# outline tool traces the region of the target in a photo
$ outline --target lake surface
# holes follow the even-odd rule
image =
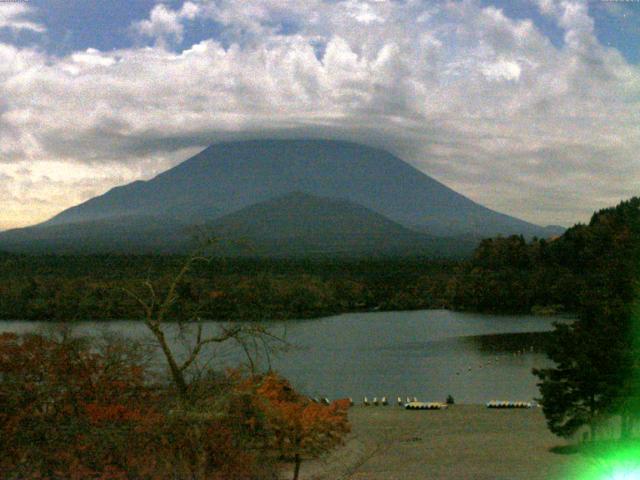
[[[379,312],[344,314],[320,319],[270,322],[269,328],[294,346],[287,351],[279,353],[270,359],[274,368],[290,379],[296,388],[310,396],[326,396],[330,398],[351,397],[359,403],[363,396],[394,399],[398,396],[415,396],[424,401],[443,401],[449,393],[460,403],[483,403],[492,399],[530,400],[539,395],[531,368],[551,365],[545,355],[532,349],[527,335],[518,345],[518,335],[506,348],[503,342],[493,343],[491,338],[476,336],[550,331],[553,318],[532,316],[505,316],[473,314],[438,310],[405,312]],[[100,335],[117,333],[127,338],[153,342],[143,323],[130,321],[111,322],[81,322],[74,327],[78,334]],[[203,360],[212,366],[232,365],[245,358],[237,346],[224,344],[204,351]],[[0,330],[21,333],[41,331],[52,326],[38,322],[11,321],[0,323]],[[205,330],[214,331],[220,324],[206,322]],[[168,325],[173,332],[177,332],[176,325]],[[175,344],[178,348],[182,343],[176,338]]]

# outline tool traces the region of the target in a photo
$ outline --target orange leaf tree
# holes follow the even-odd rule
[[[302,458],[314,458],[332,449],[343,442],[344,437],[350,430],[347,415],[349,400],[339,400],[327,405],[318,404],[296,392],[287,380],[274,373],[268,373],[259,382],[256,389],[256,401],[265,418],[267,424],[272,432],[272,445],[284,457],[294,459],[294,480],[298,479]]]
[[[154,394],[144,384],[144,368],[129,359],[113,352],[98,353],[91,348],[86,339],[70,338],[58,340],[32,335],[22,337],[12,334],[0,334],[0,477],[8,478],[119,478],[132,471],[141,474],[148,464],[144,462],[146,442],[142,441],[149,432],[155,432],[163,417],[152,408]]]
[[[87,339],[67,338],[62,340],[33,335],[0,334],[0,478],[10,480],[85,480],[160,480],[180,478],[216,480],[244,480],[265,479],[272,469],[262,461],[266,456],[252,439],[260,429],[237,422],[258,415],[251,396],[242,412],[236,412],[243,404],[231,395],[224,402],[216,388],[231,388],[201,381],[200,388],[212,392],[183,411],[184,404],[174,399],[175,390],[166,385],[149,383],[143,364],[137,361],[135,352],[128,353],[129,345],[112,344],[100,352]],[[238,413],[250,412],[244,417]]]

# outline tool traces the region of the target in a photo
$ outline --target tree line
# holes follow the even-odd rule
[[[586,284],[585,279],[590,273],[593,262],[587,258],[594,255],[588,250],[590,231],[586,225],[576,225],[560,237],[552,239],[534,239],[528,243],[522,236],[499,237],[482,240],[470,259],[460,265],[456,274],[451,278],[446,295],[453,309],[492,313],[575,313],[581,304]]]
[[[351,311],[374,310],[403,310],[447,307],[446,290],[448,280],[456,266],[455,262],[430,260],[421,258],[394,258],[303,260],[233,259],[213,258],[195,266],[185,277],[178,288],[180,307],[173,310],[171,316],[188,318],[196,314],[202,318],[221,320],[250,320],[308,318]],[[142,292],[147,281],[159,292],[167,289],[174,273],[186,259],[182,256],[90,255],[86,256],[22,255],[2,254],[0,258],[0,319],[45,320],[113,320],[138,318],[138,305],[126,291]]]
[[[627,267],[633,262],[632,251],[637,240],[638,198],[632,199],[595,213],[588,224],[578,224],[570,228],[560,237],[549,239],[534,239],[528,243],[522,236],[499,237],[482,240],[470,259],[461,263],[455,275],[451,277],[445,297],[453,309],[481,312],[508,313],[581,313],[587,305],[622,296],[626,299],[630,297],[629,290],[633,283]]]

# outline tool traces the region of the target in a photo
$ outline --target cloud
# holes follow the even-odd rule
[[[518,62],[499,59],[497,62],[488,64],[483,67],[482,71],[485,76],[490,79],[499,81],[500,80],[511,80],[516,81],[520,78],[521,68]]]
[[[81,52],[75,53],[71,55],[71,59],[73,62],[90,66],[102,66],[107,67],[112,65],[116,62],[114,58],[103,54],[97,50],[92,48],[88,48],[85,52]]]
[[[42,33],[46,31],[46,28],[42,25],[28,19],[29,15],[33,13],[34,9],[30,7],[25,3],[13,2],[2,2],[0,5],[0,29],[8,29],[14,31],[28,30],[38,33]]]
[[[191,2],[186,2],[180,10],[173,10],[163,4],[158,4],[154,6],[150,13],[149,19],[133,23],[133,30],[142,36],[154,38],[162,45],[168,41],[180,43],[183,37],[184,27],[182,23],[184,19],[193,19],[199,12],[199,7],[195,4]]]
[[[216,140],[276,136],[316,136],[354,140],[389,149],[427,173],[482,204],[540,223],[569,223],[587,219],[590,212],[633,194],[640,171],[636,153],[640,148],[640,126],[636,120],[640,101],[640,71],[614,50],[601,47],[594,36],[592,20],[584,3],[539,1],[540,9],[565,31],[565,45],[556,48],[531,20],[509,18],[501,10],[470,0],[428,3],[417,0],[387,1],[194,0],[174,9],[160,3],[132,29],[156,43],[107,52],[90,49],[60,58],[48,56],[37,49],[0,45],[0,174],[12,175],[13,195],[25,201],[37,197],[48,203],[23,216],[22,224],[33,222],[122,182],[151,177]],[[176,48],[193,22],[213,22],[221,34],[185,48]],[[39,177],[31,186],[23,182]]]
[[[369,3],[356,0],[346,0],[343,4],[349,15],[352,18],[357,22],[367,25],[374,23],[384,23],[384,19],[378,14],[373,6]]]

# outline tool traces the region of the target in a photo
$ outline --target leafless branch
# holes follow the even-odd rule
[[[218,240],[209,240],[199,251],[195,252],[186,260],[177,274],[172,280],[165,295],[160,299],[150,279],[144,282],[150,298],[146,301],[131,290],[124,291],[141,306],[144,312],[144,321],[156,340],[164,355],[173,379],[182,400],[188,401],[189,389],[185,373],[197,360],[205,346],[216,343],[221,343],[234,339],[246,354],[251,370],[255,371],[256,364],[252,355],[251,346],[256,354],[262,348],[270,365],[271,360],[269,354],[270,342],[286,343],[283,339],[274,335],[262,326],[255,324],[235,324],[230,327],[222,327],[217,335],[204,336],[203,326],[196,314],[190,321],[177,320],[177,324],[181,337],[187,332],[187,325],[197,322],[193,346],[187,346],[188,354],[184,362],[179,362],[166,337],[163,324],[172,307],[179,298],[178,288],[196,262],[211,260],[203,255],[205,249]]]
[[[144,311],[145,315],[145,320],[148,319],[152,318],[153,314],[153,312],[150,306],[140,298],[140,297],[130,290],[125,288],[126,289],[123,289],[125,293],[135,300],[141,306]]]

